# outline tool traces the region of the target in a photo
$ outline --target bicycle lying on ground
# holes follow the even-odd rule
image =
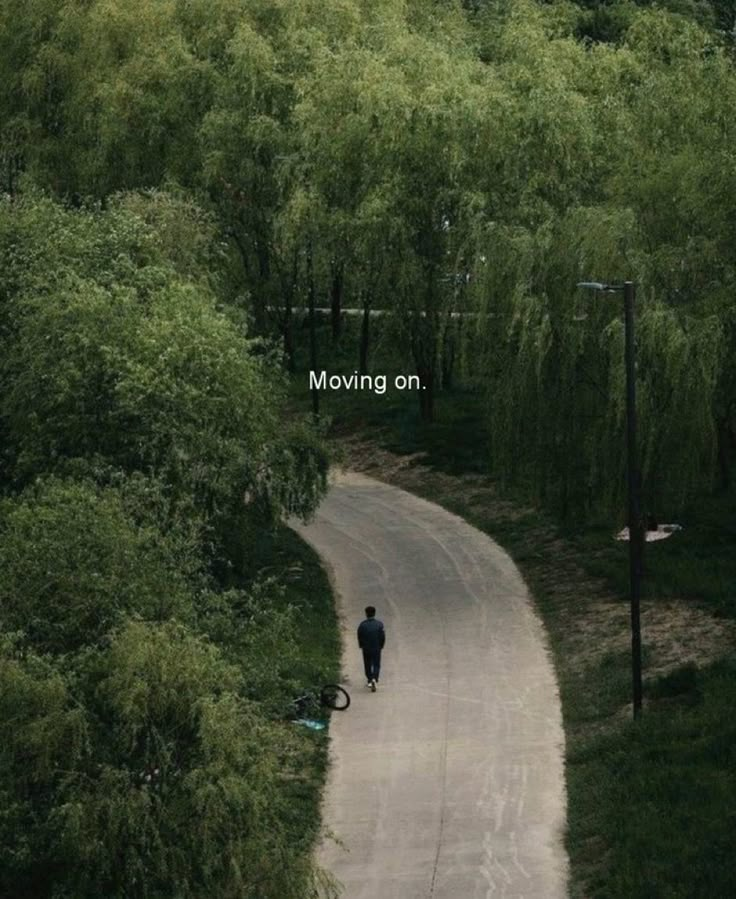
[[[320,707],[326,707],[334,710],[343,711],[347,709],[351,702],[350,694],[341,686],[336,684],[325,684],[318,690],[312,690],[296,698],[292,704],[298,717],[303,718],[318,711]]]

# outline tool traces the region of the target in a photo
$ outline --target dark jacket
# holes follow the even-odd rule
[[[384,626],[382,622],[374,618],[370,618],[363,621],[359,626],[357,632],[358,642],[361,649],[373,651],[383,649],[385,642],[385,635]]]

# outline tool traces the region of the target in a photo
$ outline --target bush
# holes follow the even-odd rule
[[[37,651],[61,653],[99,642],[124,616],[135,615],[149,621],[161,621],[174,616],[188,616],[192,601],[189,587],[179,568],[177,548],[154,528],[137,526],[127,514],[121,496],[115,489],[100,489],[91,484],[49,479],[31,487],[15,500],[6,500],[0,507],[0,625],[7,631],[20,631]]]
[[[55,471],[69,458],[97,458],[122,470],[156,476],[214,520],[229,516],[248,494],[260,500],[259,507],[272,512],[295,511],[308,516],[325,491],[327,462],[323,446],[309,426],[298,422],[284,426],[285,382],[274,357],[245,337],[231,318],[219,310],[208,284],[185,276],[163,254],[168,243],[136,213],[147,201],[139,194],[133,204],[120,201],[110,212],[71,213],[45,200],[0,204],[0,262],[7,264],[0,285],[9,300],[0,315],[0,423],[4,424],[6,478],[21,486],[44,472]],[[174,218],[170,214],[158,223],[163,227]]]
[[[7,640],[0,655],[0,726],[5,734],[13,721],[13,738],[0,747],[0,793],[5,811],[0,820],[0,843],[5,862],[0,866],[0,885],[3,896],[151,899],[155,897],[248,896],[300,899],[310,894],[316,875],[304,846],[291,841],[283,822],[287,818],[281,781],[297,739],[285,726],[267,722],[257,705],[241,697],[242,672],[225,661],[216,647],[175,623],[153,625],[130,621],[122,624],[108,648],[79,655],[73,674],[56,672],[30,652],[21,658]]]
[[[250,538],[288,512],[309,516],[325,490],[328,460],[320,436],[307,422],[284,420],[285,384],[275,356],[262,344],[248,341],[236,318],[219,310],[208,271],[215,236],[210,221],[189,201],[159,193],[115,197],[106,210],[71,210],[37,195],[0,202],[0,432],[0,719],[0,895],[38,899],[246,897],[294,899],[315,895],[321,877],[310,855],[318,824],[316,782],[302,783],[303,770],[324,767],[324,744],[281,720],[299,658],[294,615],[287,596],[272,579],[262,580]]]

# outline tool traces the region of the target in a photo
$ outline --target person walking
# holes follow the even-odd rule
[[[367,684],[374,693],[376,690],[380,674],[381,652],[385,644],[385,631],[383,623],[375,618],[376,610],[373,606],[367,606],[365,610],[366,619],[358,626],[357,634],[359,646],[363,653],[364,666]]]

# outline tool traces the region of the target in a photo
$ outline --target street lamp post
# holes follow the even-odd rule
[[[605,292],[623,292],[624,304],[626,388],[627,430],[627,461],[629,552],[630,607],[631,628],[633,716],[637,718],[641,715],[642,703],[642,682],[640,604],[641,555],[642,543],[639,490],[640,490],[637,456],[636,427],[635,338],[634,326],[635,282],[627,281],[622,284],[613,285],[596,282],[579,282],[578,286]]]

